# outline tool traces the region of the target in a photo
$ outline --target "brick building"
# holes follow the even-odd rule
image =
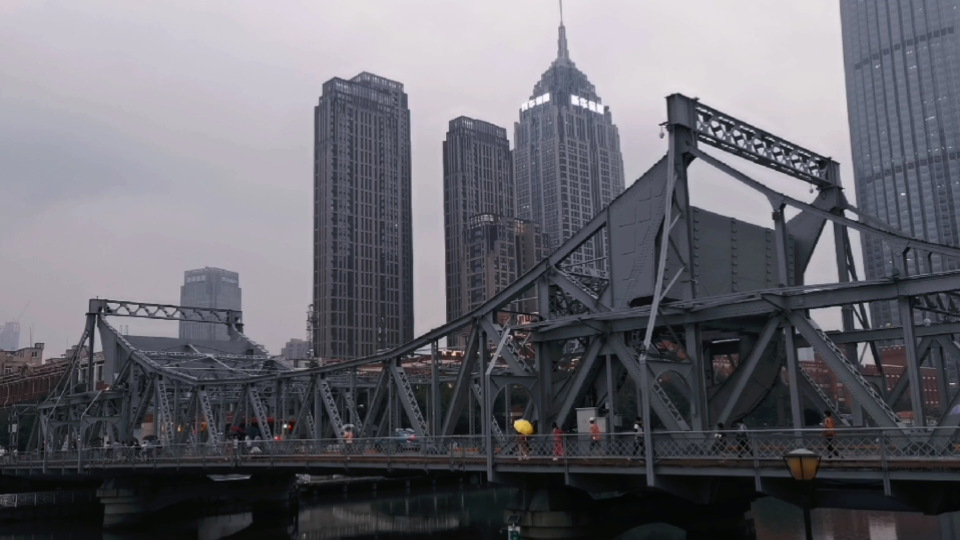
[[[828,396],[839,404],[842,409],[848,409],[851,402],[850,394],[843,384],[822,359],[818,353],[811,359],[803,359],[799,361],[801,368],[805,370],[823,391]],[[903,344],[878,348],[887,390],[892,390],[906,368],[905,350]],[[920,367],[923,389],[924,407],[935,409],[940,408],[940,398],[937,387],[937,371],[932,367]],[[867,378],[880,376],[880,371],[875,364],[863,365],[862,372]],[[905,399],[901,398],[895,410],[908,409]]]

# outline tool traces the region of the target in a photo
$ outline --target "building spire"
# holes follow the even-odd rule
[[[558,58],[569,59],[569,54],[567,41],[565,27],[563,23],[563,1],[559,0],[560,12],[560,20],[558,46]]]

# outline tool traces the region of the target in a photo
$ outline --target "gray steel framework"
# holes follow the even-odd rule
[[[464,411],[475,411],[485,449],[508,441],[493,409],[500,392],[522,388],[529,397],[525,416],[545,427],[554,422],[569,428],[575,409],[587,402],[615,407],[615,397],[628,384],[637,390],[646,440],[653,440],[654,424],[665,427],[656,439],[692,440],[717,423],[742,419],[760,404],[785,367],[790,386],[791,430],[803,429],[801,400],[833,407],[798,365],[797,346],[812,346],[850,392],[857,407],[867,414],[854,419],[885,429],[888,437],[931,441],[931,433],[902,429],[890,404],[907,392],[919,396],[921,362],[931,357],[944,378],[944,351],[958,358],[960,272],[907,276],[906,252],[960,257],[960,249],[917,240],[866,218],[844,198],[837,163],[684,96],[668,96],[668,153],[618,198],[535,267],[477,309],[392,350],[340,363],[293,369],[271,357],[243,334],[240,313],[92,299],[78,351],[91,351],[98,331],[106,354],[102,379],[95,380],[91,357],[76,352],[60,385],[37,409],[40,428],[35,442],[56,450],[90,446],[104,436],[122,440],[132,436],[150,413],[158,436],[165,444],[217,444],[228,426],[256,422],[264,435],[290,439],[339,438],[348,418],[364,437],[382,436],[388,428],[409,425],[420,435],[453,436]],[[690,206],[687,169],[697,158],[765,195],[771,204],[772,229],[747,224]],[[123,336],[108,322],[115,315],[226,323],[232,340],[217,351],[201,343]],[[862,375],[856,344],[894,339],[906,342],[907,370],[889,394]],[[850,251],[849,229],[883,240],[898,257],[902,272],[895,278],[859,282]],[[818,194],[808,203],[780,194],[703,150],[706,145],[814,185]],[[803,276],[826,222],[833,223],[838,277],[835,283],[806,285]],[[608,242],[609,272],[601,277],[564,264],[573,253],[594,237]],[[456,372],[442,372],[436,341],[459,331],[470,336]],[[864,303],[893,299],[901,305],[901,327],[870,328]],[[503,308],[530,291],[537,295],[538,312],[535,322],[502,325]],[[713,377],[712,355],[732,345],[743,359],[723,383]],[[840,307],[844,329],[825,333],[811,318],[811,309]],[[417,350],[431,348],[430,375],[413,378],[405,372]],[[645,483],[659,487],[652,443],[645,446]],[[943,414],[937,437],[952,438],[960,417]],[[914,328],[913,311],[927,313],[931,324]],[[960,402],[944,384],[945,412]],[[916,422],[925,423],[921,399],[912,400]],[[487,452],[486,471],[494,477],[494,453]],[[442,398],[441,381],[451,385],[449,396]],[[786,206],[800,211],[787,221]]]

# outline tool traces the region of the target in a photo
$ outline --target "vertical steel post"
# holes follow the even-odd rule
[[[795,430],[800,430],[804,427],[800,393],[800,368],[797,357],[794,326],[784,317],[783,327],[785,350],[787,358],[787,370],[788,374],[792,425]],[[775,227],[775,236],[777,253],[778,273],[778,279],[780,286],[787,287],[792,285],[789,274],[788,259],[788,243],[787,228],[784,213],[784,205],[780,204],[778,208],[774,209],[773,216]],[[796,435],[800,437],[800,432],[796,431]]]
[[[324,434],[323,413],[323,408],[320,395],[319,375],[314,375],[313,394],[313,405],[314,427],[313,439],[316,440],[322,439]]]
[[[387,404],[388,424],[389,434],[392,436],[398,426],[395,424],[395,406],[394,385],[391,377],[391,379],[387,382],[388,388]],[[389,369],[386,365],[382,369]]]
[[[495,396],[492,396],[492,387],[488,384],[489,378],[485,376],[487,368],[488,362],[493,361],[490,357],[489,344],[490,336],[485,332],[481,331],[480,336],[480,341],[478,349],[481,381],[484,399],[478,402],[480,409],[481,427],[481,433],[485,436],[491,432],[490,419],[493,411],[485,405],[494,403]]]
[[[552,344],[539,344],[535,348],[537,372],[539,376],[537,380],[538,388],[538,392],[535,393],[539,398],[537,405],[537,411],[539,423],[542,430],[546,430],[550,428],[551,418],[551,411],[553,407],[553,367],[552,354],[555,349]]]
[[[926,425],[924,414],[924,403],[923,384],[920,367],[916,352],[917,344],[915,334],[914,321],[911,301],[909,297],[899,296],[898,301],[898,309],[903,330],[903,335],[906,365],[906,373],[909,377],[908,383],[911,396],[911,402],[914,421],[914,426],[922,427]]]
[[[607,428],[609,433],[613,433],[615,418],[615,390],[616,390],[613,378],[613,365],[611,355],[605,355],[606,367],[607,404],[608,408],[608,423]]]
[[[90,329],[88,339],[87,382],[87,391],[92,392],[95,388],[94,383],[95,379],[94,374],[94,353],[96,326],[95,319],[98,315],[93,314],[88,315],[89,320],[88,325]],[[34,344],[30,344],[32,347]]]
[[[702,349],[702,338],[699,324],[686,324],[685,329],[685,341],[684,348],[688,357],[693,364],[693,372],[695,377],[693,381],[692,398],[690,404],[692,425],[694,430],[705,431],[710,429],[710,424],[707,391],[707,381],[712,379],[712,358],[704,353]]]
[[[504,389],[504,395],[505,397],[504,402],[505,418],[504,433],[510,433],[510,429],[511,425],[510,421],[512,418],[511,396],[512,386],[508,383]]]
[[[938,345],[931,348],[930,353],[933,357],[937,375],[937,379],[938,397],[940,405],[941,413],[945,413],[950,400],[948,374],[945,367],[944,354],[943,347]]]
[[[432,360],[431,369],[431,418],[430,435],[441,435],[442,427],[441,404],[439,378],[440,362],[438,344],[437,340],[431,343],[431,356]]]
[[[349,381],[350,387],[350,396],[353,403],[353,407],[348,407],[349,411],[350,422],[356,426],[360,419],[355,415],[359,414],[356,408],[358,396],[356,391],[357,385],[356,386],[357,368],[350,370],[350,377]]]

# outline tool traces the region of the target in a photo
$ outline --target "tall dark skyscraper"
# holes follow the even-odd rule
[[[335,78],[325,82],[315,114],[315,198],[313,303],[316,314],[314,353],[320,358],[341,359],[369,355],[380,349],[397,346],[413,338],[413,250],[412,233],[410,119],[407,98],[402,84],[370,73],[362,73],[349,80]]]
[[[444,177],[444,206],[446,297],[446,312],[448,321],[456,319],[487,298],[470,298],[471,285],[468,280],[467,232],[472,218],[481,214],[490,214],[512,219],[516,214],[516,200],[509,143],[505,129],[486,122],[465,117],[450,120],[446,139],[443,143]]]
[[[241,310],[241,289],[239,285],[239,273],[212,267],[206,267],[198,270],[189,270],[184,273],[184,284],[181,288],[180,305],[185,306],[224,309]],[[203,340],[229,340],[229,335],[225,325],[197,322],[179,322],[179,335],[180,339]]]
[[[847,98],[857,202],[860,209],[912,236],[954,246],[960,245],[957,210],[960,205],[960,162],[957,155],[960,142],[960,42],[958,2],[954,0],[840,0]],[[892,274],[892,253],[880,240],[863,236],[863,250],[866,278],[873,279]],[[939,256],[917,258],[914,253],[908,262],[909,273],[937,271],[946,268]],[[898,319],[895,302],[879,302],[872,305],[874,324],[884,325]]]
[[[540,223],[549,253],[587,223],[614,198],[623,191],[625,186],[619,136],[609,108],[602,104],[594,86],[570,59],[565,28],[561,20],[559,28],[558,55],[535,86],[529,100],[520,106],[520,121],[515,124],[514,172],[516,180],[518,217]],[[586,244],[571,258],[573,263],[591,261],[605,256],[604,242],[599,238]]]

